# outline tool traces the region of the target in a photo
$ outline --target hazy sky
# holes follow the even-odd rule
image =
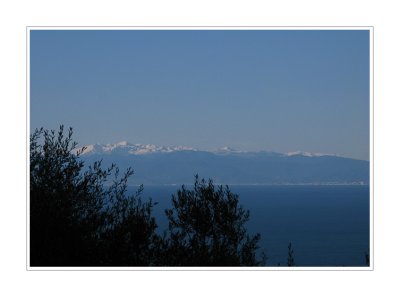
[[[274,30],[196,31],[192,30],[166,31],[132,30],[128,31],[34,30],[30,33],[30,129],[41,127],[55,129],[61,124],[74,127],[75,140],[81,145],[93,143],[112,143],[125,140],[135,143],[163,145],[183,145],[206,150],[226,146],[242,150],[305,151],[337,154],[360,159],[369,160],[369,31],[329,30],[296,30],[288,31]]]

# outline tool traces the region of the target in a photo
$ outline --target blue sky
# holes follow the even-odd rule
[[[135,143],[149,143],[159,145],[184,145],[206,150],[226,146],[242,150],[305,151],[337,154],[349,157],[369,160],[369,30],[180,30],[31,30],[30,35],[30,129],[41,127],[55,129],[61,124],[74,127],[75,140],[81,145],[92,143],[112,143],[125,140]]]

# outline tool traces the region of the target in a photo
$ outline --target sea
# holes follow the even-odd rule
[[[258,253],[264,252],[267,257],[266,266],[287,266],[288,246],[290,242],[294,253],[295,265],[301,267],[358,267],[367,265],[366,256],[370,254],[370,190],[369,185],[252,185],[230,185],[231,192],[239,195],[240,204],[246,209],[250,211],[250,218],[246,225],[249,234],[261,233]],[[158,224],[158,232],[162,233],[169,226],[163,210],[171,207],[171,196],[181,187],[174,185],[162,185],[158,186],[145,186],[142,195],[143,201],[151,197],[153,201],[158,203],[154,208],[153,212]],[[137,187],[130,187],[128,191],[133,192]]]

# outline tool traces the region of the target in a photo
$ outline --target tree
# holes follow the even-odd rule
[[[127,180],[134,174],[131,168],[122,174],[115,165],[103,170],[101,160],[87,167],[80,158],[85,149],[76,150],[77,143],[72,141],[72,129],[68,129],[68,134],[64,136],[64,128],[62,125],[57,133],[53,130],[36,129],[30,138],[30,266],[148,266],[152,265],[183,266],[253,266],[263,264],[265,259],[258,260],[256,256],[260,235],[249,236],[244,224],[249,220],[249,212],[239,205],[238,195],[232,193],[228,187],[215,187],[212,181],[200,180],[196,177],[193,191],[183,186],[172,199],[173,208],[165,210],[169,222],[169,228],[162,237],[156,234],[157,225],[151,211],[156,204],[149,200],[143,203],[141,196],[143,189],[142,185],[135,194],[127,195]]]
[[[290,241],[288,247],[288,251],[287,266],[290,267],[295,266],[294,255],[294,253],[291,242]]]
[[[228,186],[221,186],[215,187],[211,179],[207,182],[195,175],[194,190],[189,190],[183,185],[172,198],[172,208],[165,211],[169,222],[169,229],[164,243],[165,256],[162,265],[177,266],[254,266],[263,264],[263,260],[258,260],[256,256],[260,235],[249,236],[245,224],[249,219],[249,212],[239,205],[239,196],[231,192]]]
[[[370,258],[369,253],[365,252],[365,266],[369,267],[370,265]]]
[[[77,143],[72,141],[72,129],[70,128],[67,136],[64,136],[64,129],[61,125],[57,134],[54,130],[36,129],[30,138],[30,256],[31,266],[68,266],[151,265],[150,257],[154,252],[153,248],[158,241],[155,231],[157,226],[151,212],[154,205],[151,201],[143,203],[140,198],[142,187],[135,195],[127,195],[127,180],[134,172],[129,168],[120,178],[118,169],[113,164],[110,168],[102,169],[100,161],[96,162],[85,170],[83,161],[79,157],[84,150],[76,150]],[[114,174],[114,179],[110,186],[106,187],[112,174]]]
[[[126,197],[126,189],[127,177],[125,174],[124,178],[114,185],[112,198],[109,202],[110,206],[108,212],[109,223],[110,227],[103,234],[102,239],[107,251],[107,258],[104,264],[107,266],[149,266],[156,265],[155,260],[159,250],[160,238],[155,232],[157,228],[156,220],[152,215],[153,206],[156,205],[151,199],[147,202],[143,202],[140,196],[143,190],[142,185],[133,196]]]

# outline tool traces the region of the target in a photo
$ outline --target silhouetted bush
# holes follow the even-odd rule
[[[369,253],[365,253],[365,266],[369,267],[370,265],[370,258]]]
[[[30,139],[30,266],[122,266],[151,265],[154,251],[152,241],[157,242],[156,227],[155,219],[151,215],[153,205],[151,201],[144,203],[140,200],[141,187],[135,195],[126,195],[127,179],[134,173],[130,168],[119,178],[119,170],[114,165],[104,171],[101,167],[101,161],[96,162],[84,172],[84,162],[78,159],[83,150],[75,151],[76,143],[72,141],[72,128],[65,137],[62,125],[58,132],[43,129],[35,130]],[[111,186],[105,186],[111,174],[115,174]]]
[[[260,235],[249,236],[244,224],[249,220],[249,212],[239,205],[239,197],[230,191],[229,187],[215,187],[212,181],[201,180],[196,176],[193,190],[189,190],[183,185],[172,198],[172,208],[165,211],[169,222],[169,228],[165,246],[165,264],[173,266],[254,266],[262,264],[262,260],[258,260],[256,256]]]
[[[103,170],[101,160],[86,168],[80,157],[85,148],[77,150],[76,143],[72,141],[72,129],[65,135],[62,125],[58,132],[38,128],[30,137],[30,266],[37,266],[240,266],[256,266],[264,263],[255,256],[260,235],[250,236],[244,226],[249,218],[249,212],[244,210],[238,203],[238,195],[232,193],[228,186],[215,188],[211,180],[207,183],[196,176],[194,190],[187,190],[184,185],[172,199],[173,208],[165,211],[169,221],[169,228],[162,237],[156,234],[157,224],[151,213],[155,204],[150,200],[143,202],[141,198],[143,185],[132,195],[127,195],[127,181],[134,171],[129,168],[122,176],[115,165]]]
[[[293,250],[291,242],[289,242],[288,249],[287,266],[290,267],[295,266],[294,254],[294,250]]]

